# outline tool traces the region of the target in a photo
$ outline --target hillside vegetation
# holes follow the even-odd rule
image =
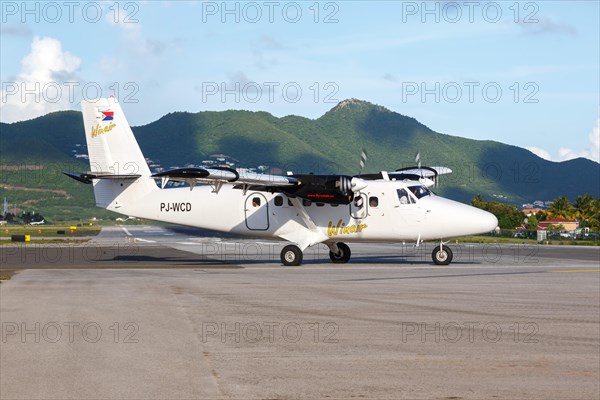
[[[387,171],[415,164],[415,153],[420,152],[423,165],[443,165],[454,169],[454,174],[442,178],[437,190],[439,194],[465,202],[480,194],[485,198],[516,204],[536,200],[548,200],[564,195],[572,199],[586,193],[596,197],[600,195],[600,164],[583,158],[557,163],[542,159],[525,149],[492,141],[478,141],[435,132],[415,119],[364,101],[352,99],[343,101],[322,116],[314,120],[298,116],[275,117],[268,113],[232,110],[220,112],[171,113],[150,124],[132,128],[145,156],[160,163],[165,168],[199,163],[213,153],[222,153],[239,160],[239,166],[248,167],[267,165],[282,171],[355,174],[359,172],[360,149],[366,149],[369,155],[365,172]],[[73,152],[76,144],[86,144],[80,112],[67,111],[53,113],[32,120],[9,124],[0,124],[0,198],[8,197],[10,202],[38,209],[51,218],[106,216],[111,214],[95,208],[91,186],[80,184],[62,175],[61,171],[88,171],[87,162],[74,159]]]

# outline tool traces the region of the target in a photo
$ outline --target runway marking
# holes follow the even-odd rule
[[[133,236],[125,227],[121,226],[121,228],[125,233],[128,236]]]
[[[589,272],[593,272],[597,273],[600,272],[600,269],[593,269],[589,270],[585,269],[575,269],[571,270],[561,270],[551,271],[549,272],[568,273],[577,273],[582,272],[580,273]]]
[[[139,238],[135,238],[135,241],[137,241],[149,243],[156,243],[156,241],[150,240]]]

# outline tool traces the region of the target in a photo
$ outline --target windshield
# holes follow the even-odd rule
[[[409,188],[412,193],[419,199],[423,197],[428,196],[431,194],[430,192],[425,186],[421,185],[416,185],[418,186],[410,186]]]
[[[397,189],[397,194],[401,205],[402,204],[413,204],[416,202],[415,201],[412,196],[409,195],[405,189]]]

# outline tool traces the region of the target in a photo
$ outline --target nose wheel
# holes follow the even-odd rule
[[[448,265],[452,261],[453,255],[452,250],[447,246],[441,245],[434,247],[432,254],[432,258],[433,262],[437,265]]]
[[[280,256],[283,265],[288,266],[297,266],[301,264],[303,259],[303,254],[301,250],[298,246],[294,245],[286,245],[282,250]]]

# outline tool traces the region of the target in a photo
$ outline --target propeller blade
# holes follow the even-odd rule
[[[368,155],[366,151],[363,147],[361,151],[360,163],[360,167],[359,174],[362,172],[366,163]]]

